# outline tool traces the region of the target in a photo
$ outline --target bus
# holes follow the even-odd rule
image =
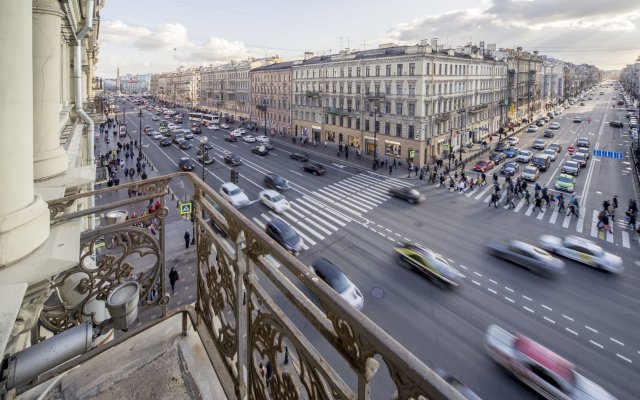
[[[201,118],[201,120],[202,122],[208,124],[206,125],[215,124],[219,124],[219,119],[218,115],[207,114],[203,114]]]
[[[190,114],[189,112],[189,120],[192,121],[201,121],[202,119],[202,113],[195,112],[191,112]]]

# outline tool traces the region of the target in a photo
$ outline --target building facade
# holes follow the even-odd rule
[[[120,89],[122,94],[133,95],[143,95],[150,92],[150,86],[151,74],[139,75],[134,75],[128,74],[120,78]]]
[[[518,125],[522,123],[527,123],[537,118],[540,114],[542,110],[542,99],[543,59],[538,55],[537,51],[532,53],[526,52],[519,47],[515,49],[500,49],[504,56],[508,66],[508,95],[507,99],[508,117],[508,123],[511,125]]]
[[[626,90],[628,90],[632,95],[636,99],[640,98],[640,56],[638,56],[633,64],[628,65],[621,71],[620,76],[620,80],[623,84]]]
[[[174,72],[169,72],[152,75],[149,79],[149,86],[151,96],[169,106],[178,106],[193,109],[200,107],[199,97],[201,82],[201,68],[190,68],[180,67]]]
[[[292,68],[293,62],[283,62],[256,68],[250,71],[251,87],[251,121],[257,122],[258,126],[262,126],[266,132],[282,134],[289,134],[291,127],[292,78]]]

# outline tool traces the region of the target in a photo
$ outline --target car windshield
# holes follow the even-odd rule
[[[272,176],[272,181],[277,184],[285,184],[286,182],[287,181],[283,178],[279,176]]]
[[[282,195],[278,194],[274,195],[272,195],[272,201],[275,202],[279,202],[285,199],[284,198]]]
[[[296,240],[298,237],[298,235],[293,228],[287,226],[281,230],[281,235],[283,240],[288,242]]]
[[[568,176],[564,176],[562,175],[557,178],[557,181],[567,183],[573,183],[573,178],[572,178]]]
[[[584,160],[584,154],[580,153],[578,153],[574,155],[574,158],[578,160]]]
[[[344,274],[340,273],[336,274],[330,278],[330,283],[333,288],[339,293],[342,293],[348,289],[351,285],[350,281],[347,278]]]
[[[577,168],[578,165],[577,162],[569,161],[565,163],[565,166],[568,167],[573,168]]]
[[[478,164],[482,166],[486,165],[489,163],[486,161],[479,161]]]
[[[527,156],[530,155],[530,152],[528,151],[521,151],[520,150],[519,155]]]
[[[510,162],[508,164],[507,162],[504,166],[505,169],[514,168],[517,164]]]
[[[526,173],[534,174],[536,171],[536,169],[531,167],[526,167],[528,168],[525,168],[523,172]]]
[[[229,195],[233,196],[238,194],[242,193],[242,190],[239,188],[229,189]]]
[[[543,152],[546,154],[555,155],[555,150],[553,149],[547,149]]]

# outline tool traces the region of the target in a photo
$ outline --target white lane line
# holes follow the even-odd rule
[[[523,298],[531,302],[533,301],[531,298],[524,295],[522,295]]]
[[[571,220],[572,215],[565,215],[565,217],[563,221],[562,226],[564,228],[568,228]]]
[[[263,223],[255,217],[253,217],[252,220],[259,226],[263,229],[265,229],[266,228],[264,223]]]
[[[627,231],[622,231],[622,241],[623,247],[628,248],[630,248],[630,244],[629,235]]]
[[[555,321],[545,316],[543,318],[547,321],[553,324],[555,324]]]
[[[563,314],[562,316],[566,319],[570,321],[574,322],[574,319]]]
[[[474,197],[477,201],[479,199],[487,193],[491,188],[492,187],[489,187],[487,188],[479,193],[479,194]]]
[[[608,232],[606,232],[606,241],[610,243],[613,243],[614,241],[614,237],[612,233]]]
[[[581,233],[582,233],[583,229],[584,221],[584,212],[583,214],[581,211],[580,216],[577,221],[576,228],[576,232]]]
[[[291,172],[297,175],[302,176],[303,176],[301,173],[291,170],[288,171]]]
[[[510,298],[505,296],[504,298],[508,301],[512,303],[516,303],[515,302],[514,300]]]
[[[628,358],[618,353],[616,353],[616,356],[631,364],[632,362],[633,361]]]
[[[478,286],[482,286],[480,285],[482,284],[474,280],[471,281]]]
[[[622,342],[611,337],[610,336],[610,340],[613,342],[622,346],[624,346],[624,342],[623,344]]]
[[[403,238],[403,239],[408,242],[412,242],[410,241],[412,240],[406,237]],[[448,261],[452,262],[454,261],[450,260]]]
[[[556,220],[558,216],[558,211],[556,210],[554,210],[549,221],[550,224],[555,224]]]
[[[590,343],[600,348],[601,349],[605,348],[604,347],[604,346],[592,340],[589,340]]]
[[[508,291],[512,293],[514,293],[514,290],[510,288],[505,286],[504,288]]]
[[[535,206],[534,204],[530,204],[528,208],[525,213],[525,216],[530,216],[532,214],[533,210],[533,209]]]
[[[549,307],[543,304],[541,304],[541,306],[549,311],[553,311],[552,308]]]
[[[599,332],[596,329],[592,328],[589,326],[585,325],[585,328],[597,334]]]
[[[497,283],[495,280],[491,279],[489,279],[490,282],[494,284],[498,284]]]
[[[482,277],[482,274],[475,271],[474,270],[474,274],[478,276]]]
[[[462,265],[460,265],[460,267],[466,270],[468,270],[468,268],[466,266]]]
[[[389,229],[387,228],[386,228],[385,229],[385,230],[391,233],[393,232]]]
[[[490,288],[486,289],[492,293],[497,295],[497,291],[494,290]]]
[[[460,273],[459,275],[464,279],[466,279],[466,275]]]
[[[565,326],[565,330],[575,335],[575,336],[579,336],[578,332],[575,331],[569,328],[566,328]]]
[[[523,306],[523,308],[531,313],[535,313],[533,309],[529,308],[530,307]]]
[[[547,209],[545,208],[544,207],[544,211],[540,211],[536,217],[537,220],[542,220],[545,214]]]

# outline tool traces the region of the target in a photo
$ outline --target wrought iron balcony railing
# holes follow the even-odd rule
[[[144,301],[154,288],[158,290],[157,298],[147,302],[147,306],[161,308],[159,321],[182,311],[185,333],[188,314],[211,360],[221,358],[225,366],[216,370],[228,398],[250,398],[370,399],[372,382],[381,371],[387,371],[399,399],[462,399],[461,395],[448,385],[427,366],[363,314],[353,308],[314,275],[309,268],[266,235],[262,230],[225,201],[193,173],[176,173],[138,182],[133,182],[49,201],[52,226],[85,217],[100,217],[133,205],[145,205],[151,200],[160,202],[160,207],[151,213],[128,219],[115,219],[113,224],[82,232],[80,238],[80,264],[55,279],[54,291],[40,317],[40,326],[56,334],[88,321],[96,325],[108,323],[89,306],[102,302],[114,287],[128,280],[136,280],[140,285],[140,299]],[[196,267],[195,304],[168,312],[169,298],[165,246],[168,209],[165,199],[171,181],[192,184],[193,220],[196,242]],[[334,351],[326,360],[284,310],[282,302],[295,308],[304,319],[304,328],[322,336]],[[277,361],[285,351],[285,343],[294,362],[294,369],[281,370],[278,362],[273,362],[275,374],[268,389],[260,374],[259,362]],[[117,191],[134,192],[134,196],[77,212],[76,202],[90,196],[114,199]],[[103,350],[99,347],[49,373],[51,377],[75,366]],[[319,301],[320,307],[298,289],[294,281],[309,289]],[[154,221],[159,237],[141,226]],[[128,335],[139,335],[149,324],[129,331]],[[380,362],[385,362],[386,368],[380,369]],[[348,365],[348,370],[337,365]]]

